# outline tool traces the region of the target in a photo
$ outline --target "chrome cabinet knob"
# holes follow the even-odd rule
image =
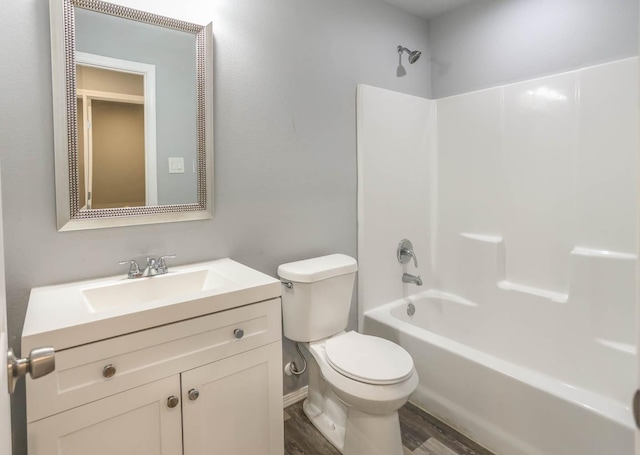
[[[113,364],[109,364],[104,367],[102,373],[103,377],[109,379],[107,378],[112,378],[116,373],[116,368]]]
[[[244,334],[244,331],[240,328],[236,329],[235,329],[233,333],[234,333],[234,337],[237,339],[239,339],[243,338]]]
[[[179,398],[175,396],[169,396],[167,400],[167,406],[170,408],[175,408],[179,403]]]
[[[188,391],[188,396],[189,400],[193,401],[197,400],[199,396],[199,391],[196,389],[194,388]]]
[[[18,379],[24,376],[28,373],[34,379],[44,376],[55,370],[55,351],[53,347],[46,347],[42,348],[37,348],[32,350],[28,358],[17,358],[14,354],[12,348],[7,351],[7,370],[8,388],[9,394],[13,394]]]

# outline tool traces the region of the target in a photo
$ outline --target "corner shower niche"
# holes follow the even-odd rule
[[[423,99],[365,86],[359,87],[358,110],[360,325],[372,333],[405,341],[413,356],[443,361],[452,371],[430,364],[418,374],[425,379],[412,399],[455,427],[469,431],[476,440],[499,453],[523,454],[558,453],[632,453],[633,427],[629,406],[636,384],[636,326],[635,321],[637,242],[638,59],[631,58],[560,74],[435,100]],[[421,297],[399,280],[406,267],[393,262],[394,243],[410,235],[419,256],[430,256],[429,264],[409,273],[421,273],[427,294]],[[406,333],[382,314],[405,314],[406,299],[414,302],[418,321],[423,301],[436,329],[406,325]],[[446,315],[455,314],[455,297],[472,303],[457,320]],[[574,434],[557,430],[564,425],[553,417],[571,415]],[[398,174],[408,162],[414,164],[401,186],[389,177]],[[446,375],[476,376],[478,381],[454,381]],[[438,344],[437,352],[420,346],[419,338]],[[443,293],[455,296],[453,300],[432,297]],[[526,390],[514,384],[514,378],[527,383]],[[491,379],[492,367],[503,375]],[[386,220],[403,220],[391,226]]]

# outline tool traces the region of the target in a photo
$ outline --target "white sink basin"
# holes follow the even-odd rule
[[[32,346],[50,345],[58,350],[195,317],[281,296],[281,284],[278,280],[227,258],[208,262],[171,268],[167,274],[151,277],[127,279],[125,275],[32,289],[22,336],[23,349],[27,352]]]
[[[202,291],[215,289],[223,286],[233,284],[230,280],[216,273],[210,269],[204,269],[172,273],[146,278],[128,279],[128,280],[86,289],[81,291],[91,312],[97,312],[122,306],[137,305],[167,299],[172,299],[195,294]]]

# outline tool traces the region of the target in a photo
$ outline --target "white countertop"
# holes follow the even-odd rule
[[[166,275],[129,280],[125,275],[36,288],[32,289],[22,334],[22,352],[28,353],[32,349],[44,346],[52,346],[58,351],[76,346],[233,308],[281,296],[281,281],[226,258],[190,265],[172,267]],[[162,279],[175,280],[179,275],[204,270],[216,276],[215,285],[188,290],[183,294],[174,289],[165,297],[156,298],[152,295],[142,303],[116,302],[114,306],[95,309],[87,296],[96,289],[109,289],[111,294],[118,297],[118,286],[126,286],[140,280],[158,280],[140,284],[147,288],[163,284]]]

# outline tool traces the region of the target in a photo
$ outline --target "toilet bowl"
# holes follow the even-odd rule
[[[360,334],[354,331],[345,332],[357,265],[354,258],[337,254],[280,265],[278,274],[283,282],[283,326],[285,337],[297,342],[306,347],[309,379],[308,396],[303,405],[304,412],[318,430],[344,455],[403,455],[398,412],[418,385],[418,378],[411,356],[401,347],[390,341],[381,338]]]
[[[397,410],[404,405],[418,384],[418,377],[409,354],[398,346],[386,340],[353,332],[346,332],[325,340],[310,343],[305,346],[311,355],[309,371],[309,395],[303,406],[304,412],[325,437],[344,455],[366,454],[371,455],[403,455]],[[387,343],[391,354],[400,354],[400,361],[390,360],[382,355],[380,359],[371,363],[360,358],[346,346],[352,343],[357,349],[369,345],[370,353]],[[337,355],[340,366],[336,366],[329,354]],[[354,354],[352,368],[348,367],[349,356]]]

